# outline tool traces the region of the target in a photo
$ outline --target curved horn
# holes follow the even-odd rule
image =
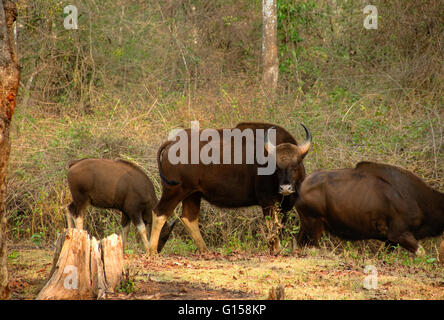
[[[264,138],[265,148],[269,154],[275,153],[274,152],[276,148],[276,147],[270,140],[269,142],[268,134],[271,129],[275,130],[275,126],[271,127],[266,131]]]
[[[304,142],[298,146],[301,156],[303,157],[306,155],[310,148],[312,144],[312,136],[310,132],[304,124],[300,123],[301,125],[304,129],[306,134],[306,138]]]

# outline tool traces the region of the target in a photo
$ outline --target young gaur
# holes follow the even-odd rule
[[[68,225],[71,226],[70,218],[74,219],[76,228],[83,229],[83,220],[89,203],[95,207],[119,209],[122,213],[121,223],[122,227],[122,243],[125,250],[131,220],[139,232],[145,248],[148,252],[149,244],[146,236],[150,234],[152,219],[152,209],[157,203],[157,199],[152,182],[140,167],[130,162],[122,160],[98,159],[82,159],[70,162],[68,174],[68,182],[73,201],[67,206],[71,216],[68,219]],[[176,221],[175,219],[162,228],[160,239],[157,248],[159,253],[169,237]]]

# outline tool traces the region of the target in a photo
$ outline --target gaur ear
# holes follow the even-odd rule
[[[301,125],[304,129],[306,133],[306,137],[305,141],[301,144],[297,146],[298,148],[299,153],[301,157],[303,159],[308,152],[312,144],[312,136],[309,130],[301,123]]]
[[[264,146],[268,153],[268,154],[272,154],[275,152],[276,146],[270,141],[269,136],[269,131],[272,130],[274,131],[274,136],[276,132],[275,129],[275,127],[274,126],[270,128],[266,131],[264,138],[264,142],[265,144]]]

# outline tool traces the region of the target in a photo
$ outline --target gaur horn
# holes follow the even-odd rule
[[[302,144],[298,145],[298,148],[302,157],[306,155],[310,148],[312,144],[312,136],[310,132],[305,125],[301,123],[301,125],[304,129],[306,134],[306,138],[304,142]]]
[[[265,148],[269,154],[275,153],[274,152],[276,148],[276,147],[270,140],[269,142],[268,134],[271,129],[275,130],[275,128],[274,126],[270,128],[266,131],[264,138],[265,146]]]

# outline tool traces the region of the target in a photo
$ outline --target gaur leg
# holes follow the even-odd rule
[[[138,198],[134,198],[129,195],[125,200],[125,204],[122,211],[123,215],[127,215],[132,222],[136,228],[140,236],[144,246],[145,250],[148,251],[149,247],[149,243],[147,237],[146,227],[143,218],[143,213],[144,207],[138,202]]]
[[[89,203],[89,199],[87,197],[81,196],[74,196],[74,193],[73,196],[73,201],[68,207],[68,209],[75,222],[75,227],[78,229],[83,229],[83,221],[85,214],[86,209]]]
[[[161,231],[159,239],[158,248],[158,252],[160,252],[166,243],[173,229],[175,224],[177,221],[177,219],[175,219],[167,223],[165,223]]]
[[[121,222],[122,228],[122,246],[124,251],[126,247],[128,242],[128,235],[130,227],[130,222],[131,222],[129,218],[126,214],[122,212]]]
[[[406,249],[413,253],[416,253],[419,247],[419,243],[418,242],[413,235],[413,234],[408,231],[403,231],[405,232],[398,232],[390,233],[389,231],[388,237],[390,242],[397,243]]]
[[[139,215],[131,215],[131,220],[135,226],[140,236],[144,246],[146,252],[149,252],[149,243],[147,237],[147,233],[145,224],[142,218],[141,214]]]
[[[184,197],[184,193],[180,187],[178,186],[172,188],[164,188],[161,198],[153,210],[152,219],[152,224],[150,240],[149,255],[156,255],[158,247],[160,234],[163,227],[168,218],[173,212],[175,208]]]
[[[160,252],[164,246],[169,237],[172,230],[176,222],[176,218],[172,221],[164,224],[161,230],[158,243],[157,252]],[[153,206],[149,204],[147,204],[144,211],[143,215],[143,219],[146,226],[147,236],[150,239],[152,224]]]
[[[194,193],[182,201],[182,220],[187,230],[195,242],[198,248],[201,253],[207,251],[207,248],[199,230],[198,219],[200,209],[201,193]]]
[[[312,246],[319,247],[319,241],[324,231],[324,225],[320,219],[305,215],[300,213],[300,228],[297,239],[299,246]]]
[[[144,210],[142,216],[143,221],[146,227],[146,233],[148,238],[150,238],[151,233],[152,221],[152,207],[148,205],[147,205]]]
[[[75,223],[73,217],[73,216],[70,211],[69,208],[70,207],[65,208],[66,211],[64,212],[66,213],[67,225],[68,228],[75,228]],[[66,210],[67,209],[69,210]]]
[[[399,245],[415,254],[419,247],[418,242],[410,231],[409,232],[406,224],[397,212],[394,211],[392,221],[390,221],[389,228],[387,235],[388,240]]]

